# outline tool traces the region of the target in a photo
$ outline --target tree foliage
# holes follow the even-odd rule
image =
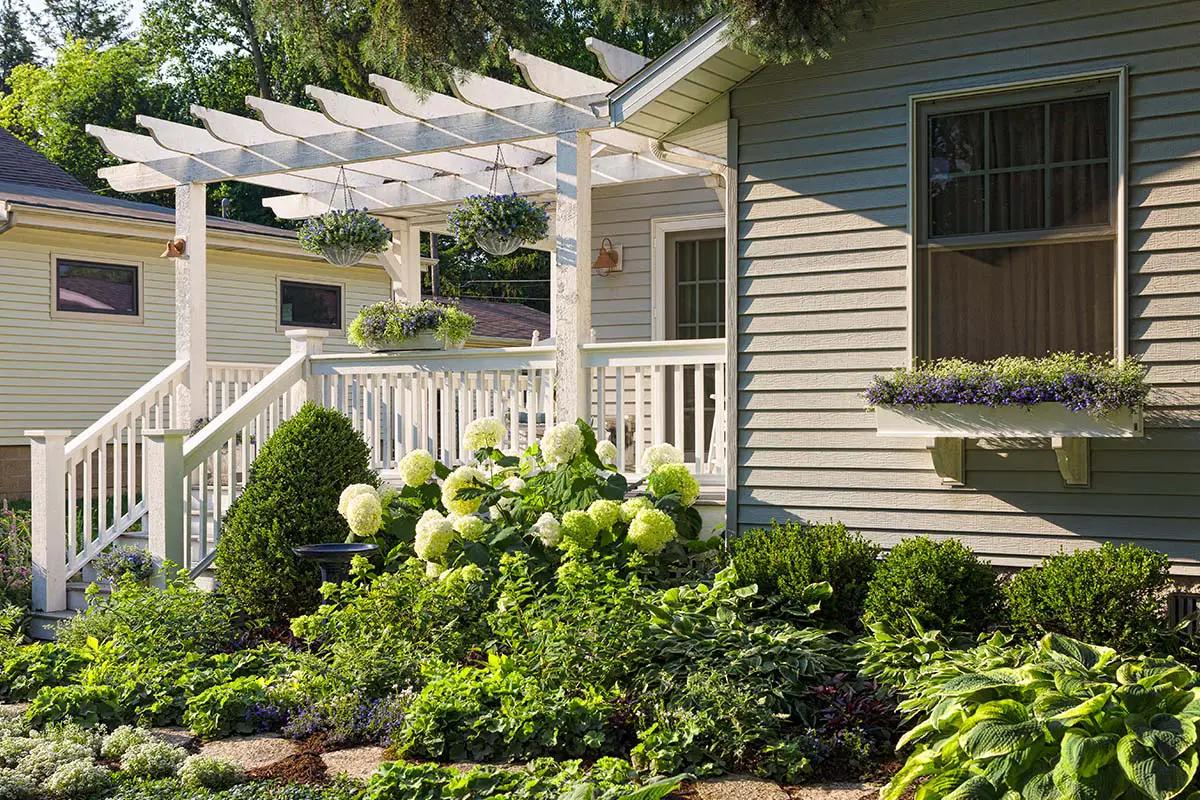
[[[12,0],[4,0],[0,5],[0,90],[7,90],[8,86],[7,79],[12,70],[22,64],[31,63],[36,59],[33,44],[26,34],[26,21],[28,17],[28,10]]]
[[[60,49],[74,39],[86,40],[94,46],[103,47],[119,43],[127,39],[129,6],[125,0],[44,0],[46,25],[42,38],[48,46]]]

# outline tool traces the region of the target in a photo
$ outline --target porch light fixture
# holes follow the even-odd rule
[[[605,236],[602,242],[596,258],[592,266],[593,272],[601,276],[605,276],[621,271],[620,253],[612,244],[611,240]]]

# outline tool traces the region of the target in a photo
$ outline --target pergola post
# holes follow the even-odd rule
[[[207,278],[207,241],[206,186],[202,184],[185,184],[176,186],[175,237],[184,241],[184,252],[174,258],[176,299],[176,359],[188,359],[187,380],[177,393],[171,421],[174,427],[190,428],[195,419],[206,415],[205,403],[207,376],[206,286]]]
[[[394,226],[391,246],[380,255],[392,283],[392,298],[397,302],[419,302],[421,298],[421,271],[420,230],[405,221]]]
[[[587,129],[558,134],[556,152],[556,246],[553,264],[554,322],[553,332],[556,349],[556,419],[569,422],[579,418],[589,421],[589,389],[581,345],[588,340],[591,327],[591,134]]]

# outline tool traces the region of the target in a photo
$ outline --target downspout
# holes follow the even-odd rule
[[[15,210],[10,203],[6,202],[0,207],[0,235],[11,229],[15,224]]]

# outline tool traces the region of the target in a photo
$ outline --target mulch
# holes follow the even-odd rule
[[[326,765],[319,754],[311,752],[302,752],[287,757],[268,765],[247,771],[246,776],[253,780],[283,780],[291,783],[310,784],[326,784],[328,780]]]

